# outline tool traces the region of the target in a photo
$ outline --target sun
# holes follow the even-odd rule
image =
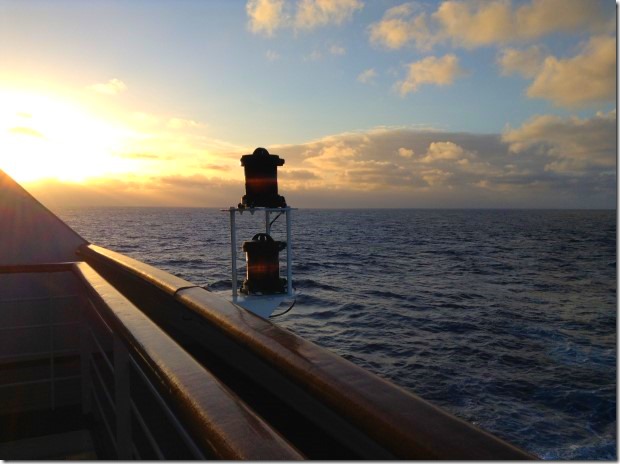
[[[122,150],[129,133],[128,129],[118,126],[97,116],[77,103],[45,95],[0,91],[0,168],[18,181],[25,182],[47,179],[55,179],[63,181],[84,182],[89,178],[132,170],[131,161],[114,155]]]

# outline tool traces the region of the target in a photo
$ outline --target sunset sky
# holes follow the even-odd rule
[[[614,0],[490,0],[486,1],[286,0],[65,1],[0,0],[0,166],[51,208],[96,205],[171,206],[235,206],[244,192],[240,157],[261,145],[287,161],[279,171],[280,191],[292,206],[305,207],[616,208],[616,6]]]

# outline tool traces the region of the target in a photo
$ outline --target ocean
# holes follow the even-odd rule
[[[327,210],[301,209],[293,212],[293,275],[298,298],[292,311],[272,321],[411,391],[462,418],[546,460],[616,460],[617,316],[616,211],[574,210]],[[140,260],[224,295],[231,294],[229,215],[216,209],[182,208],[91,208],[57,211],[64,220],[89,241]],[[264,229],[264,216],[245,213],[237,219],[239,245]],[[273,224],[273,237],[285,239],[285,224],[282,217]]]

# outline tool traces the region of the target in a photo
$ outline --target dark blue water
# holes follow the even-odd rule
[[[294,213],[294,284],[301,293],[294,309],[276,323],[412,391],[459,416],[545,459],[616,459],[616,211],[412,210],[301,210]],[[213,209],[103,208],[60,212],[63,219],[92,242],[135,257],[198,284],[207,284],[215,291],[230,292],[230,260],[228,215]],[[262,218],[245,213],[239,220],[239,240],[248,239],[263,226]],[[284,234],[284,223],[274,223],[274,235]]]

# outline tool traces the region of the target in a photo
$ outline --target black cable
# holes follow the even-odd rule
[[[276,220],[282,215],[282,212],[281,212],[270,222],[269,227],[270,229],[271,227]]]
[[[295,306],[296,300],[297,299],[295,299],[289,308],[283,312],[278,314],[273,315],[273,314],[269,316],[269,318],[273,318],[281,316],[287,313]]]

